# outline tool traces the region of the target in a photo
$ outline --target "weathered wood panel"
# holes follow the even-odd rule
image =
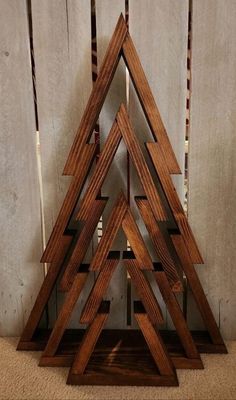
[[[180,168],[184,173],[184,151],[185,129],[185,112],[187,71],[186,67],[187,53],[188,11],[188,1],[156,0],[148,0],[144,2],[141,0],[129,0],[129,29],[140,58],[143,67],[152,91],[168,134],[176,155]],[[137,97],[131,85],[130,96],[130,115],[137,135],[141,142],[154,140],[153,139],[149,129]],[[131,168],[131,193],[132,197],[143,193],[135,172]],[[175,186],[182,202],[184,197],[184,174],[174,177]],[[147,156],[145,147],[143,144],[143,151],[149,163],[150,168],[152,168],[149,158]],[[147,239],[148,235],[142,223],[141,227],[143,234]],[[159,301],[163,308],[163,314],[165,314],[165,305]],[[136,214],[137,219],[140,217]],[[160,297],[159,293],[156,294]]]
[[[91,56],[91,16],[90,3],[86,0],[77,1],[57,0],[43,1],[32,0],[33,37],[34,45],[39,123],[39,128],[41,151],[43,196],[46,241],[48,239],[70,182],[70,177],[62,176],[64,166],[92,87]],[[60,306],[62,297],[59,293],[56,300]],[[76,314],[75,323],[76,327],[79,319]],[[51,317],[53,317],[51,308]]]
[[[236,234],[236,221],[235,217],[236,201],[235,197],[236,189],[236,116],[235,110],[236,102],[236,76],[235,72],[236,56],[235,38],[236,34],[236,2],[232,0],[193,0],[192,39],[192,79],[190,129],[189,189],[189,219],[204,259],[206,266],[198,268],[198,273],[224,338],[236,339],[235,309],[236,305],[235,276],[236,250],[235,242]],[[189,318],[195,314],[193,305],[189,303]],[[195,317],[190,319],[193,327],[198,328],[199,324]]]
[[[116,25],[118,19],[121,12],[125,15],[125,0],[118,0],[114,1],[106,0],[96,0],[96,7],[97,46],[98,62],[98,74],[99,72],[99,67],[105,54],[108,44]],[[126,86],[125,67],[122,59],[116,72],[106,99],[99,118],[100,132],[100,142],[102,148],[109,132],[121,102],[126,103]],[[113,205],[121,188],[126,193],[127,172],[126,171],[126,148],[123,141],[119,146],[102,188],[102,195],[109,196],[109,201],[105,209],[103,217],[103,224],[105,225]],[[106,297],[110,302],[111,311],[106,326],[113,328],[119,327],[121,328],[126,326],[126,269],[120,265],[116,270],[111,280]],[[126,239],[121,231],[115,241],[113,247],[114,250],[126,250]]]
[[[1,188],[0,213],[2,231],[0,244],[1,260],[1,276],[0,287],[1,297],[0,320],[0,335],[20,335],[26,322],[43,278],[43,266],[39,264],[40,256],[42,250],[41,237],[40,204],[39,188],[36,153],[36,133],[29,40],[27,8],[24,0],[1,1],[0,24],[1,28],[0,45],[0,85],[1,89],[0,104],[0,116],[1,152],[0,156],[1,172],[0,184]]]

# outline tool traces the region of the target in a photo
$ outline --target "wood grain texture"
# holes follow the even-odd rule
[[[126,102],[126,69],[122,57],[121,57],[116,69],[99,116],[100,140],[101,149],[103,150],[108,133],[114,121],[121,102]],[[106,0],[95,1],[96,5],[96,21],[97,43],[97,54],[98,74],[99,72],[111,38],[119,17],[122,12],[125,16],[125,0],[118,0],[114,1]],[[103,227],[105,227],[114,203],[121,188],[126,195],[127,153],[125,143],[121,140],[102,186],[101,192],[103,196],[109,196],[109,201],[103,214],[102,221]],[[111,328],[126,327],[126,275],[126,271],[121,268],[117,268],[112,278],[105,298],[110,301],[111,313],[112,317],[108,318],[107,325]],[[126,237],[121,229],[117,234],[112,246],[113,250],[126,250],[127,244]]]
[[[94,170],[83,198],[78,211],[77,218],[79,220],[86,220],[89,216],[92,205],[101,189],[101,187],[106,176],[110,166],[120,142],[121,138],[121,134],[116,122],[116,120],[113,124],[104,146],[99,156],[99,159]]]
[[[104,232],[91,262],[90,267],[90,271],[95,271],[100,269],[108,255],[108,254],[111,249],[112,244],[121,225],[124,216],[128,206],[127,202],[122,191],[119,195],[110,215]]]
[[[197,269],[202,284],[222,333],[226,339],[236,339],[236,328],[234,316],[236,305],[235,277],[236,249],[235,245],[236,229],[235,209],[236,205],[235,195],[236,185],[236,137],[235,133],[236,127],[235,109],[236,101],[236,77],[235,73],[236,53],[235,43],[236,27],[236,5],[234,1],[221,2],[220,0],[197,1],[193,0],[192,35],[192,78],[190,128],[189,190],[188,212],[190,223],[204,258],[206,266],[203,270]],[[194,312],[194,305],[190,304],[188,318],[192,328],[198,329],[200,325]]]
[[[165,272],[163,271],[155,271],[155,277],[166,305],[171,317],[184,349],[188,358],[193,359],[199,359],[200,357],[195,344],[192,337],[185,320],[181,309],[177,300],[174,294],[171,290],[171,288],[166,276]]]
[[[110,303],[108,301],[102,303],[94,320],[88,327],[83,338],[77,353],[76,354],[74,361],[69,373],[68,382],[69,384],[70,374],[82,374],[84,372],[90,357],[93,351],[99,336],[109,314]]]
[[[153,357],[161,375],[173,375],[175,374],[172,362],[165,347],[164,343],[158,331],[154,329],[154,328],[148,316],[140,303],[135,302],[134,309],[134,314],[136,319],[143,334]]]
[[[127,28],[122,15],[120,17],[108,47],[106,54],[99,72],[99,77],[95,83],[81,121],[73,144],[68,157],[64,170],[64,174],[73,175],[77,164],[79,160],[81,150],[92,133],[94,127],[97,120],[112,79],[118,63],[119,59],[120,50],[127,32]]]
[[[96,200],[92,206],[90,210],[90,214],[83,227],[80,233],[75,246],[67,262],[67,264],[60,283],[60,289],[64,291],[70,290],[69,289],[85,256],[90,243],[93,237],[94,232],[107,202],[107,199],[101,198],[103,199]]]
[[[0,332],[1,336],[17,336],[21,334],[35,300],[36,295],[43,280],[43,267],[39,265],[40,254],[42,250],[40,207],[40,196],[38,178],[36,152],[36,130],[31,69],[27,6],[25,1],[12,0],[1,2],[0,23],[1,27],[0,46],[1,50],[0,57],[0,84],[1,88],[0,105],[1,112],[0,119],[0,135],[1,139],[0,154],[1,176],[0,180],[1,184],[0,218],[2,230],[0,249],[1,253],[1,278],[0,289],[1,293]]]
[[[131,279],[135,286],[135,288],[139,297],[142,302],[149,317],[151,322],[155,325],[158,323],[163,324],[164,322],[162,313],[159,305],[154,295],[151,287],[143,272],[140,268],[139,265],[135,259],[124,259],[124,264],[127,268],[127,270],[131,278]]]
[[[179,258],[184,272],[186,276],[193,295],[196,303],[200,312],[213,343],[215,344],[224,345],[220,332],[215,320],[211,309],[203,289],[197,274],[193,265],[188,251],[181,235],[171,235],[172,240],[177,254]]]
[[[124,105],[122,104],[117,115],[116,119],[122,135],[128,149],[130,155],[137,171],[139,177],[144,191],[149,201],[151,207],[156,218],[163,222],[166,218],[166,215],[162,205],[156,188],[149,170],[144,157],[140,146],[136,136],[131,125],[127,112]]]
[[[169,251],[164,238],[158,224],[155,220],[154,216],[150,207],[147,199],[145,198],[136,197],[135,200],[141,214],[143,220],[146,226],[150,236],[153,242],[155,250],[162,264],[167,276],[170,283],[171,287],[174,292],[180,292],[182,289],[182,285],[179,277],[172,257]]]
[[[125,233],[133,252],[134,252],[136,259],[139,264],[140,269],[144,269],[151,270],[153,269],[153,265],[151,257],[146,247],[146,245],[142,237],[135,220],[131,212],[130,208],[128,208],[124,216],[122,223],[122,227]]]
[[[39,4],[38,0],[32,0],[32,16],[35,69],[37,92],[37,101],[41,156],[43,200],[43,208],[45,224],[45,240],[48,240],[72,178],[62,176],[63,169],[80,119],[87,103],[92,87],[91,64],[91,16],[90,7],[87,0],[76,1],[54,0],[50,1],[42,0]],[[49,308],[49,316],[56,313],[62,299],[61,294],[56,292],[55,306]],[[77,171],[78,163],[73,166]]]
[[[84,307],[81,314],[80,321],[81,324],[88,324],[92,322],[96,315],[103,298],[104,298],[112,276],[119,262],[119,259],[107,259],[104,264],[100,270],[93,287],[91,291]]]
[[[183,208],[170,176],[168,170],[167,166],[165,162],[165,158],[162,153],[161,149],[158,143],[146,143],[147,148],[160,181],[162,188],[164,192],[173,215],[181,234],[187,246],[193,263],[203,263],[203,261],[194,237]]]
[[[75,208],[84,183],[93,159],[95,157],[95,153],[97,146],[93,144],[86,145],[82,154],[81,161],[75,175],[72,180],[69,187],[64,199],[55,223],[51,234],[40,262],[50,262],[54,261],[57,256],[58,249],[60,248],[62,240],[62,236],[64,233]]]
[[[64,257],[70,245],[72,240],[72,236],[67,235],[62,237],[63,246],[60,247],[57,254],[58,259],[51,263],[46,276],[44,280],[40,289],[29,317],[22,333],[18,347],[19,348],[22,342],[30,342],[38,326],[43,313],[48,302],[51,294],[56,284],[57,279],[61,271]]]
[[[53,357],[57,350],[61,340],[64,332],[69,322],[72,312],[81,292],[87,278],[88,274],[88,269],[87,267],[87,271],[78,272],[75,278],[72,286],[66,297],[62,307],[59,313],[56,321],[44,351],[41,357],[40,364],[41,366],[44,365],[43,360],[44,357]]]

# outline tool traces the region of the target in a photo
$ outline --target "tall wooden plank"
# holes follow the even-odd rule
[[[34,46],[39,125],[39,130],[41,150],[42,176],[44,211],[46,242],[49,237],[68,188],[71,178],[62,176],[64,166],[92,87],[91,58],[91,10],[87,0],[59,0],[43,1],[32,0],[33,40]],[[58,294],[58,301],[60,304],[60,294]],[[83,300],[83,293],[79,299]]]
[[[96,17],[97,39],[98,73],[109,42],[121,12],[125,15],[125,0],[118,0],[114,1],[106,0],[96,0]],[[121,102],[126,103],[126,85],[125,68],[123,60],[121,59],[99,117],[101,149],[102,148],[112,125]],[[106,207],[103,217],[103,224],[106,225],[106,222],[116,198],[121,188],[126,194],[126,148],[123,141],[119,146],[102,188],[102,195],[109,196],[109,201]],[[111,280],[106,297],[110,302],[111,309],[109,318],[107,322],[107,327],[114,328],[122,328],[126,326],[126,271],[122,268],[117,268]],[[126,250],[126,238],[121,231],[114,242],[113,247],[114,250]]]
[[[129,28],[130,34],[133,40],[156,102],[179,164],[181,171],[184,172],[184,151],[185,129],[185,113],[187,68],[186,70],[187,52],[188,12],[188,0],[177,1],[167,0],[148,0],[144,2],[141,0],[129,0]],[[142,145],[142,149],[153,174],[154,172],[144,145],[144,141],[152,141],[153,139],[143,113],[137,97],[131,84],[130,91],[130,117],[137,135]],[[131,171],[131,196],[139,196],[143,194],[142,190],[135,173],[133,169]],[[173,177],[174,184],[182,202],[184,198],[184,174]],[[139,220],[143,234],[147,237],[147,233],[142,224],[137,212],[136,216]],[[165,315],[165,306],[162,301],[163,311]]]
[[[27,320],[43,278],[43,267],[39,263],[42,248],[41,237],[40,200],[36,153],[36,131],[30,53],[27,7],[26,1],[22,0],[1,1],[0,24],[1,28],[0,43],[0,85],[1,89],[0,104],[1,113],[0,118],[1,149],[0,160],[2,174],[0,178],[1,191],[0,214],[2,231],[0,247],[1,257],[1,273],[0,290],[1,296],[0,325],[0,335],[6,336],[11,335],[20,335]]]
[[[189,181],[189,198],[188,209],[190,223],[203,256],[205,263],[205,268],[199,268],[198,272],[200,279],[224,338],[231,339],[236,339],[235,312],[236,303],[235,278],[236,249],[235,245],[236,229],[235,209],[236,205],[235,195],[236,189],[236,118],[235,114],[236,96],[236,77],[235,73],[236,55],[235,39],[236,33],[236,1],[228,0],[224,2],[220,0],[194,0],[192,18],[192,89],[191,94]],[[194,312],[194,307],[189,303],[189,318]],[[197,320],[191,320],[192,327],[199,328]]]

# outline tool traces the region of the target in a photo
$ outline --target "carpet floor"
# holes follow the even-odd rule
[[[202,355],[202,359],[204,364],[205,370],[180,370],[177,372],[180,386],[171,388],[163,387],[135,387],[83,386],[79,387],[66,385],[66,380],[68,372],[68,368],[43,368],[37,366],[41,352],[16,352],[17,338],[0,338],[0,400],[61,400],[154,400],[158,399],[165,400],[205,400],[210,399],[229,400],[231,399],[236,400],[236,342],[227,342],[228,355]]]

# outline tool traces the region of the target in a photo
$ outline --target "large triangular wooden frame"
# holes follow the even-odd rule
[[[72,180],[45,250],[41,260],[51,264],[18,345],[18,349],[31,349],[44,348],[41,365],[72,365],[68,380],[72,384],[117,383],[140,384],[140,377],[123,377],[115,374],[109,380],[105,375],[99,378],[99,374],[86,374],[86,367],[109,312],[109,303],[102,300],[112,275],[120,260],[120,255],[110,249],[119,228],[122,227],[133,251],[123,253],[123,261],[135,286],[142,303],[134,303],[134,314],[161,375],[146,377],[146,384],[155,384],[176,385],[177,381],[174,368],[203,368],[198,351],[227,352],[222,338],[194,267],[194,263],[204,263],[169,174],[180,174],[179,167],[133,43],[122,14],[119,19],[83,116],[64,169],[64,174],[73,176]],[[146,147],[176,225],[176,229],[168,230],[170,240],[168,246],[158,223],[168,218],[128,116],[125,106],[121,104],[111,129],[80,204],[76,218],[83,224],[79,234],[75,235],[68,227],[97,151],[97,146],[89,141],[119,61],[123,55],[155,142],[146,143]],[[138,209],[147,229],[161,263],[153,263],[124,195],[120,193],[108,220],[103,236],[89,265],[82,262],[97,225],[109,198],[100,197],[99,193],[121,139],[123,139],[135,167],[146,196],[135,198]],[[90,271],[98,271],[98,275],[80,317],[80,323],[89,325],[74,358],[71,354],[61,356],[56,354],[75,304],[79,297]],[[190,287],[211,339],[211,343],[195,343],[184,318],[174,292],[179,292],[182,288],[181,281],[176,269],[176,259],[186,276]],[[185,356],[169,357],[168,351],[157,329],[157,324],[164,323],[160,307],[144,274],[145,269],[153,273],[165,303],[175,326],[185,352]],[[37,345],[33,339],[42,315],[54,286],[60,275],[60,289],[68,292],[52,331],[47,339],[47,343]],[[168,248],[172,242],[172,251]]]

